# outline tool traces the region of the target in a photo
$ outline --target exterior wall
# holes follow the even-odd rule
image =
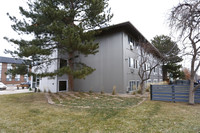
[[[134,58],[132,59],[137,60],[137,63],[138,65],[140,60],[139,51],[140,53],[140,49],[136,47],[133,47],[133,50],[130,49],[130,45],[128,39],[129,34],[128,36],[128,34],[124,32],[123,35],[123,56],[124,60],[122,61],[124,61],[123,66],[124,70],[123,68],[124,73],[123,71],[124,81],[124,86],[123,86],[126,90],[128,93],[129,83],[130,81],[134,81],[139,83],[141,82],[140,78],[138,74],[139,68],[139,64],[138,66],[137,68],[130,68],[129,65],[129,58]],[[157,79],[157,82],[162,81],[162,72],[160,71],[161,67],[162,66],[158,66],[157,68],[156,66],[155,73],[153,72],[152,71],[151,76],[149,80],[148,81],[152,83],[156,81]],[[156,60],[158,59],[154,59],[152,55],[152,60]]]
[[[39,86],[39,88],[41,91],[45,91],[48,92],[49,91],[53,93],[59,92],[57,90],[57,76],[53,76],[55,77],[47,77],[41,78]]]
[[[14,86],[23,82],[27,82],[24,80],[24,75],[20,75],[20,80],[19,81],[15,81],[15,76],[14,78],[13,76],[11,81],[7,81],[6,79],[6,75],[5,72],[7,72],[7,63],[2,63],[1,77],[1,81],[0,82],[1,82],[7,85],[8,86]],[[31,80],[30,76],[29,79],[30,80]]]
[[[91,75],[89,75],[84,79],[76,79],[75,82],[75,90],[78,91],[78,90],[83,91],[90,91],[99,92],[101,91],[111,93],[113,90],[113,86],[116,86],[116,92],[119,93],[125,93],[125,91],[123,85],[123,59],[122,52],[123,54],[122,42],[123,32],[117,32],[119,33],[115,33],[107,35],[102,36],[97,38],[96,41],[99,42],[99,52],[95,55],[90,55],[85,58],[83,55],[80,59],[80,61],[85,63],[89,66],[96,69]]]
[[[68,76],[66,75],[64,75],[62,76],[45,77],[42,77],[40,80],[40,82],[38,88],[42,91],[47,91],[47,92],[49,91],[54,93],[59,92],[59,81],[66,81],[67,83],[67,87],[68,85]],[[58,54],[58,51],[55,51],[51,56],[51,58],[57,58],[56,60],[51,63],[51,65],[49,65],[45,71],[49,72],[53,72],[59,68],[60,66],[60,62],[59,58],[67,59],[65,58],[67,58],[67,54]],[[68,91],[68,88],[65,90]]]
[[[37,87],[42,91],[47,91],[47,92],[49,91],[54,93],[58,92],[57,89],[58,84],[57,80],[57,76],[52,76],[54,77],[42,77],[40,80],[39,85],[36,85],[36,87]],[[54,72],[52,71],[57,70],[58,66],[58,60],[54,60],[51,64],[52,65],[47,66],[47,69],[46,67],[45,71],[50,72]],[[51,58],[56,58],[58,57],[58,53],[56,50],[51,56]],[[33,81],[33,83],[36,83],[36,81]],[[44,71],[43,69],[42,71]],[[39,71],[38,73],[40,73]]]
[[[138,55],[139,49],[138,49],[134,47],[133,46],[133,50],[130,49],[130,46],[128,40],[128,34],[124,33],[123,34],[123,47],[124,55],[123,53],[124,59],[124,74],[123,72],[124,76],[124,87],[126,90],[127,91],[128,91],[129,85],[129,81],[140,81],[140,79],[138,75],[138,68],[136,69],[137,68],[132,69],[134,68],[129,68],[129,58],[132,58],[138,61],[139,61],[139,59]]]

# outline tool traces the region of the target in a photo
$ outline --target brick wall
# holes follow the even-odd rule
[[[5,72],[7,72],[7,63],[2,63],[2,69],[1,78],[1,82],[2,82],[7,85],[10,85],[19,84],[26,81],[24,81],[24,76],[22,75],[20,75],[20,81],[15,81],[15,77],[12,77],[12,81],[8,81],[6,80],[6,76]],[[30,76],[29,79],[30,81]]]

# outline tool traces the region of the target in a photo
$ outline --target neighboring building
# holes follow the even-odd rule
[[[138,50],[139,44],[138,42],[142,39],[148,42],[142,34],[129,22],[123,23],[111,26],[101,29],[102,30],[101,34],[96,37],[96,40],[99,44],[99,52],[94,55],[90,55],[86,57],[80,55],[79,60],[84,63],[91,67],[97,69],[90,75],[89,75],[84,79],[75,79],[74,86],[76,91],[86,91],[86,92],[90,91],[99,92],[101,91],[111,93],[115,85],[117,93],[125,93],[137,90],[139,87],[140,79],[138,75],[139,61]],[[40,85],[39,87],[42,91],[46,90],[46,91],[50,90],[52,92],[67,91],[68,85],[68,79],[67,75],[60,77],[58,76],[42,78],[40,81]],[[67,65],[67,60],[62,60],[63,55],[59,55],[58,51],[54,53],[53,57],[61,58],[54,62],[49,69],[49,71],[55,70],[63,65]],[[152,73],[151,77],[148,81],[149,83],[158,82],[162,81],[162,77],[161,66],[157,66]],[[162,56],[155,47],[150,44],[156,52],[151,55],[152,60],[158,60]]]
[[[23,62],[23,60],[19,59],[12,58],[6,57],[4,57],[0,56],[0,82],[2,82],[8,86],[13,86],[17,84],[21,84],[20,83],[29,81],[30,79],[27,74],[25,75],[15,75],[15,77],[14,77],[11,75],[10,74],[8,75],[4,74],[8,71],[7,70],[11,69],[17,64],[22,64]]]

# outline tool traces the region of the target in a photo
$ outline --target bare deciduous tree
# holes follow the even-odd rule
[[[180,38],[182,41],[186,54],[191,56],[191,60],[190,77],[190,85],[189,100],[189,104],[194,104],[194,93],[196,88],[194,86],[194,77],[200,66],[200,60],[199,62],[200,52],[200,1],[198,0],[186,0],[181,3],[179,3],[176,7],[172,8],[171,13],[169,18],[170,22],[170,26],[172,30],[177,32],[178,33]]]
[[[159,66],[159,65],[163,59],[162,55],[160,54],[156,48],[149,43],[140,43],[139,52],[139,69],[138,74],[140,78],[141,81],[140,84],[142,94],[144,94],[145,88],[145,82],[151,78],[152,71],[158,66]]]

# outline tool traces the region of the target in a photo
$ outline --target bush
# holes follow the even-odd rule
[[[132,91],[132,95],[136,95],[136,94],[135,90],[133,93]]]
[[[99,93],[104,94],[104,92],[102,91]]]
[[[138,94],[142,94],[142,90],[140,88],[137,92]]]
[[[150,91],[147,87],[146,92],[150,92]]]
[[[116,95],[116,86],[113,86],[113,88],[112,95]]]
[[[38,88],[38,92],[41,92],[40,88],[39,90]]]
[[[93,93],[93,91],[91,90],[89,90],[89,93]]]

